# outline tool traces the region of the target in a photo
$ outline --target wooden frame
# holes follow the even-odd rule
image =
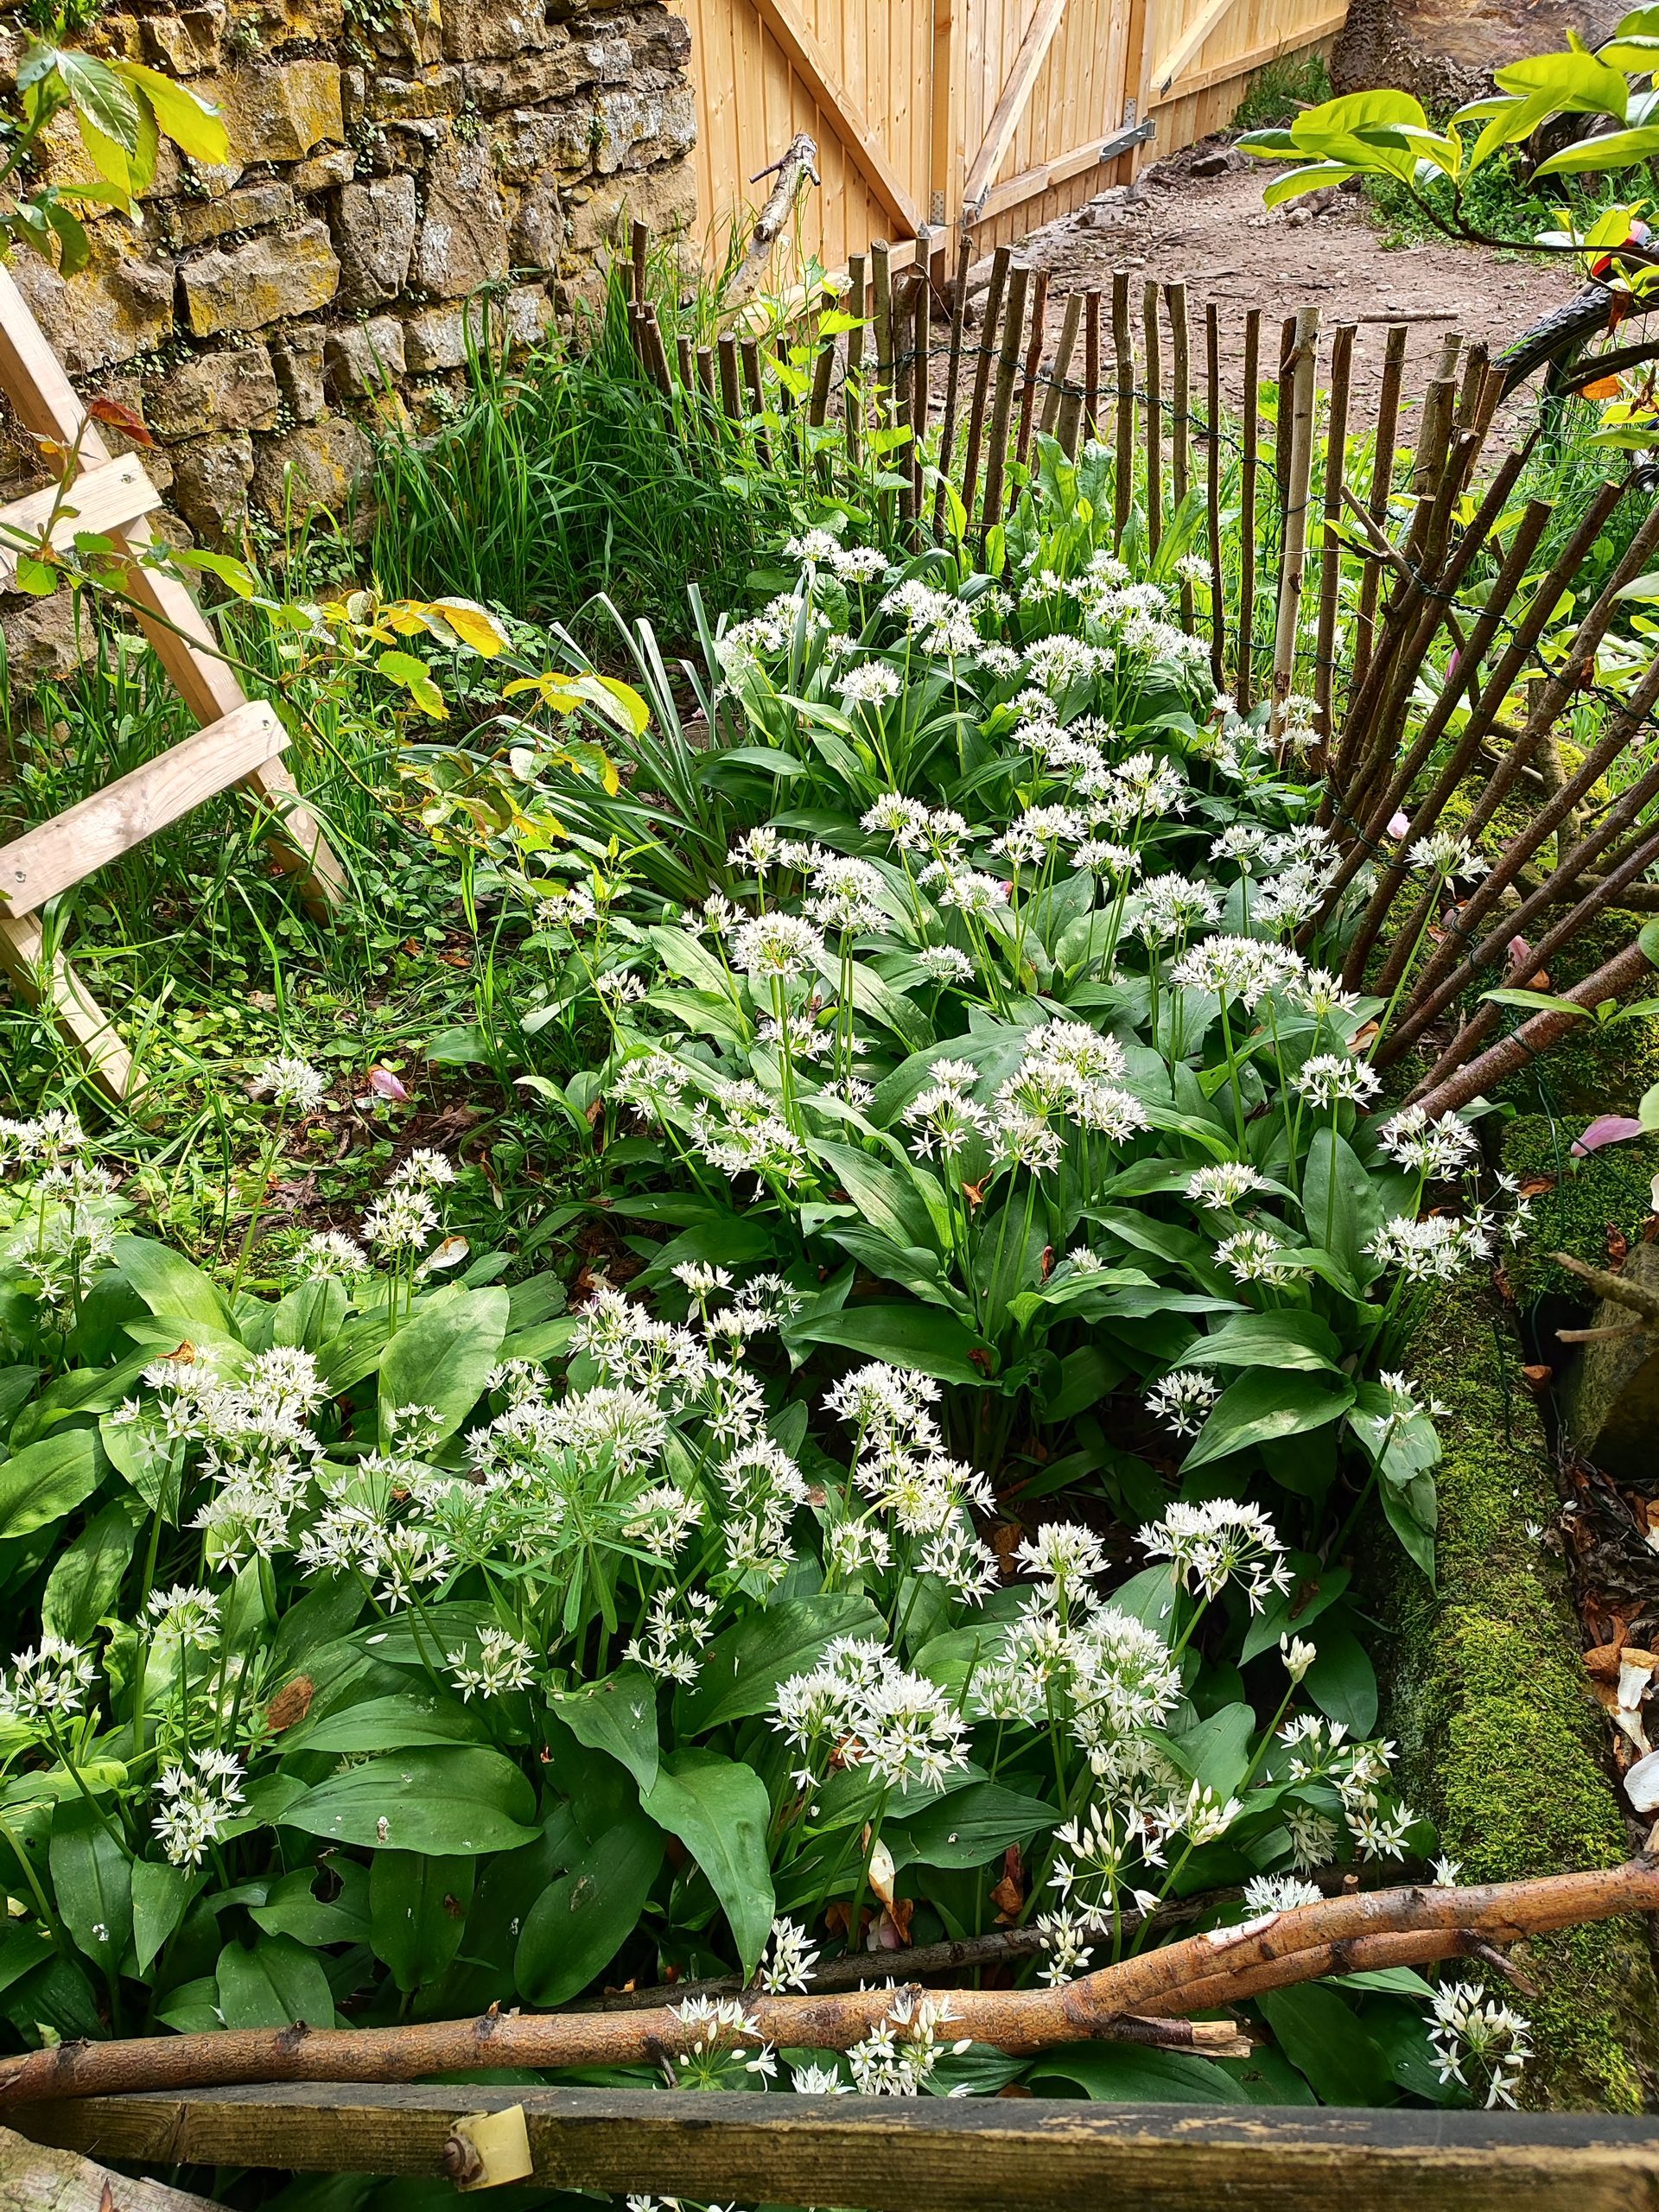
[[[1195,2204],[1223,2204],[1233,2212],[1612,2212],[1649,2207],[1659,2194],[1659,2134],[1649,2119],[1589,2115],[1249,2106],[1113,2104],[1046,2099],[918,2100],[455,2086],[394,2086],[328,2083],[127,2095],[15,2107],[5,2119],[32,2139],[137,2164],[478,2178],[467,2164],[467,2121],[521,2108],[534,2178],[542,2187],[779,2202],[855,2203],[873,2212],[1184,2212]]]
[[[38,916],[47,901],[216,794],[236,786],[271,812],[276,857],[296,876],[306,906],[321,918],[334,911],[346,888],[344,870],[280,758],[289,739],[270,707],[249,702],[200,608],[181,582],[143,565],[141,556],[152,539],[148,518],[162,501],[135,455],[112,455],[8,273],[0,266],[0,388],[60,475],[59,484],[0,508],[0,558],[9,574],[16,556],[48,530],[51,543],[67,546],[77,533],[97,532],[130,556],[124,583],[157,659],[200,728],[199,734],[130,772],[62,815],[0,846],[0,966],[23,998],[48,1007],[97,1086],[113,1100],[127,1096],[136,1083],[132,1062],[111,1021],[49,941]]]
[[[841,141],[872,191],[907,235],[912,237],[923,227],[923,213],[906,188],[852,92],[842,83],[816,36],[797,16],[790,0],[753,0],[761,20],[821,111],[843,126]]]

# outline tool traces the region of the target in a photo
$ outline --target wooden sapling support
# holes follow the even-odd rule
[[[757,183],[769,175],[776,179],[754,224],[743,261],[724,290],[721,306],[729,310],[747,302],[758,288],[770,264],[775,245],[792,219],[798,200],[806,188],[820,184],[817,143],[809,134],[798,132],[778,162],[750,180]]]
[[[1020,397],[1019,424],[1015,445],[1015,459],[1022,467],[1028,460],[1035,416],[1036,401],[1046,329],[1050,276],[1046,269],[1038,268],[1033,272],[1030,284],[1031,312],[1030,329],[1025,353]]]
[[[1010,269],[1001,348],[999,352],[989,432],[982,525],[987,533],[1001,522],[1014,388],[1020,364],[1031,270],[1021,263]]]
[[[220,792],[237,787],[268,812],[272,854],[296,877],[303,903],[319,918],[331,914],[346,893],[346,874],[281,759],[289,739],[270,705],[249,701],[206,619],[182,583],[143,563],[153,537],[149,518],[163,503],[135,456],[113,457],[8,272],[0,266],[0,388],[60,477],[60,486],[0,508],[0,549],[11,556],[46,540],[67,546],[77,533],[93,531],[111,540],[124,564],[120,588],[162,669],[200,728],[196,735],[125,774],[61,815],[0,846],[0,967],[22,997],[48,1009],[99,1090],[119,1101],[136,1086],[134,1065],[111,1020],[43,932],[39,912],[47,901]]]
[[[1284,524],[1272,682],[1272,728],[1275,737],[1282,728],[1286,702],[1293,688],[1303,586],[1313,455],[1319,320],[1318,308],[1306,307],[1297,311],[1288,372],[1290,423],[1283,499]]]
[[[1145,359],[1145,446],[1147,471],[1146,499],[1147,536],[1149,550],[1155,555],[1161,543],[1163,502],[1163,416],[1159,285],[1149,278],[1144,282],[1142,298],[1142,330]]]
[[[1243,346],[1243,398],[1242,423],[1240,553],[1241,571],[1236,652],[1236,700],[1241,714],[1252,704],[1255,599],[1256,588],[1256,505],[1258,465],[1260,347],[1262,309],[1251,307],[1246,313]]]
[[[1126,270],[1114,271],[1112,289],[1112,321],[1116,404],[1114,493],[1114,542],[1120,546],[1129,518],[1133,499],[1135,437],[1135,363],[1129,309],[1129,276]]]
[[[995,251],[985,302],[970,403],[967,444],[961,488],[969,530],[975,520],[993,356],[1000,327],[1011,262],[1010,250],[1004,245]]]

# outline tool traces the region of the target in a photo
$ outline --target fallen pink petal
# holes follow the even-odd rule
[[[1572,1155],[1584,1156],[1611,1144],[1625,1141],[1643,1135],[1643,1124],[1637,1120],[1626,1116],[1607,1115],[1595,1118],[1574,1141],[1571,1147]]]

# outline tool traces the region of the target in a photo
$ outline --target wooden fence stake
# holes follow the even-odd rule
[[[1019,365],[1031,270],[1026,264],[1014,265],[1008,281],[1007,299],[990,425],[983,520],[986,533],[1001,522],[1014,385]]]
[[[1116,398],[1114,542],[1120,547],[1133,502],[1135,440],[1135,365],[1129,308],[1129,276],[1127,270],[1117,270],[1113,275],[1112,305]]]
[[[1253,658],[1256,563],[1256,495],[1258,463],[1261,308],[1252,307],[1246,313],[1243,359],[1243,406],[1242,425],[1240,556],[1241,570],[1236,691],[1239,712],[1245,713],[1251,704],[1254,685]]]
[[[1171,447],[1173,505],[1178,514],[1189,491],[1192,408],[1190,339],[1187,291],[1184,283],[1170,283],[1164,287],[1165,302],[1170,325],[1172,352]],[[1183,579],[1179,588],[1183,626],[1190,632],[1192,626],[1194,601],[1192,585]]]
[[[976,365],[962,492],[969,530],[973,527],[977,498],[982,448],[993,353],[1000,325],[1011,261],[1010,249],[999,245],[994,254]]]
[[[960,232],[957,272],[952,295],[950,343],[940,451],[939,476],[933,508],[933,530],[936,537],[943,534],[947,486],[954,464],[968,278],[972,259],[972,237],[965,223]]]
[[[1159,288],[1155,280],[1147,279],[1143,286],[1142,316],[1146,383],[1145,436],[1147,470],[1146,510],[1148,548],[1155,555],[1162,537],[1163,464],[1162,460],[1163,432],[1161,394],[1161,341],[1159,312]]]
[[[1291,420],[1283,512],[1285,519],[1273,673],[1273,725],[1275,736],[1282,727],[1285,702],[1293,688],[1303,583],[1316,396],[1317,348],[1319,314],[1316,307],[1300,308],[1294,321],[1292,356],[1281,389],[1287,384],[1291,404]]]
[[[1028,459],[1033,431],[1039,370],[1046,332],[1046,315],[1050,276],[1047,270],[1040,267],[1034,271],[1031,283],[1031,319],[1029,337],[1026,347],[1020,397],[1016,457],[1022,467]]]
[[[1207,550],[1210,570],[1211,665],[1217,690],[1224,688],[1226,620],[1221,534],[1221,431],[1222,414],[1218,305],[1212,301],[1207,304],[1205,315]]]
[[[1320,589],[1316,645],[1315,689],[1322,737],[1329,752],[1333,734],[1334,652],[1338,591],[1343,549],[1340,539],[1351,369],[1357,326],[1350,322],[1338,326],[1333,336],[1326,434]]]

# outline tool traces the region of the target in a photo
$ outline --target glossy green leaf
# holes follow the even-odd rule
[[[417,1310],[413,1319],[393,1336],[378,1364],[382,1440],[390,1440],[388,1420],[396,1409],[409,1406],[434,1408],[438,1415],[440,1437],[454,1433],[483,1395],[489,1373],[498,1361],[509,1317],[510,1298],[505,1289],[495,1287],[462,1294]]]
[[[460,1948],[473,1895],[475,1862],[472,1857],[442,1857],[396,1850],[377,1850],[372,1862],[369,1878],[370,1942],[374,1954],[388,1967],[398,1988],[407,1993],[440,1979]]]
[[[0,1463],[0,1540],[14,1539],[60,1519],[80,1505],[96,1487],[104,1463],[96,1433],[87,1428],[59,1429]]]
[[[752,1974],[766,1945],[776,1910],[767,1837],[770,1808],[766,1788],[752,1768],[711,1751],[691,1750],[666,1756],[653,1788],[642,1796],[642,1808],[652,1818],[685,1845],[707,1878],[730,1923],[744,1978]]]
[[[579,1993],[608,1965],[635,1928],[664,1859],[664,1838],[658,1827],[637,1813],[609,1828],[537,1897],[524,1921],[514,1955],[514,1977],[519,1994],[526,2002],[543,2006],[556,2006]]]
[[[529,1840],[536,1812],[534,1792],[518,1768],[498,1752],[480,1747],[415,1750],[404,1756],[374,1758],[332,1777],[306,1791],[282,1811],[282,1824],[332,1841],[372,1848],[381,1846],[443,1857],[512,1849]]]
[[[762,1610],[751,1611],[715,1638],[704,1653],[697,1681],[677,1693],[674,1716],[677,1733],[690,1736],[769,1710],[780,1681],[809,1668],[828,1643],[837,1637],[884,1641],[887,1624],[866,1597],[854,1593],[835,1592],[778,1601]]]
[[[334,2025],[334,1999],[321,1962],[313,1953],[289,1936],[261,1935],[251,1949],[234,1941],[226,1944],[219,1955],[216,1970],[218,2005],[226,2027],[232,2029],[278,2028],[302,2023],[315,2028]]]
[[[656,1684],[642,1668],[626,1665],[603,1682],[556,1696],[551,1701],[552,1708],[583,1745],[612,1756],[632,1775],[642,1794],[650,1790],[657,1778],[659,1762]]]
[[[1354,1401],[1353,1386],[1344,1381],[1294,1373],[1261,1371],[1246,1374],[1230,1385],[1215,1404],[1184,1463],[1190,1471],[1262,1442],[1305,1433],[1340,1418]]]

